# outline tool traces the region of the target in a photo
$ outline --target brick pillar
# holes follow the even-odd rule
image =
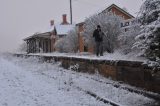
[[[84,52],[84,46],[83,35],[82,37],[81,33],[78,34],[79,38],[79,52]]]
[[[64,14],[62,16],[62,23],[60,24],[65,25],[69,24],[67,21],[67,16],[68,15]]]
[[[55,50],[55,43],[56,39],[55,35],[52,34],[51,37],[51,52],[54,52]]]

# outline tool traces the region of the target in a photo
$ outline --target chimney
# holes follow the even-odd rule
[[[53,26],[54,24],[54,20],[51,20],[50,22],[50,26]]]
[[[68,15],[64,14],[62,16],[62,24],[61,22],[62,25],[67,24],[68,24],[67,20],[67,16]]]

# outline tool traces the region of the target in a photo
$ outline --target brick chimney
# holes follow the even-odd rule
[[[54,24],[54,20],[51,20],[50,22],[50,26],[53,26]]]
[[[62,25],[69,24],[67,21],[67,16],[68,15],[64,14],[62,16],[62,24],[61,22]]]

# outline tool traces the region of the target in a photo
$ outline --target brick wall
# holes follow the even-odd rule
[[[122,12],[123,11],[119,11],[117,8],[113,7],[112,7],[111,11],[113,11],[111,12],[119,16],[122,16],[125,20],[130,19],[132,18]]]

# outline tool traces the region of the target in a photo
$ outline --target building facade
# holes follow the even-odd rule
[[[134,20],[134,16],[133,16],[121,8],[114,4],[113,4],[107,8],[100,13],[99,14],[103,13],[104,14],[110,12],[111,12],[116,15],[122,17],[124,20],[125,21],[121,23],[121,27],[123,27],[123,30],[126,31],[127,31],[126,25],[127,26],[131,25],[130,24],[130,21],[133,20]],[[84,26],[85,22],[82,22],[75,25],[78,27],[79,44],[79,51],[82,52],[88,52],[93,53],[94,51],[94,47],[85,47],[84,43],[83,34],[84,29],[85,31]]]
[[[31,36],[28,37],[23,40],[27,43],[27,53],[46,53],[53,52],[57,49],[55,49],[55,45],[56,41],[65,36],[67,36],[68,30],[69,32],[72,28],[73,30],[74,25],[70,25],[67,21],[67,16],[65,13],[62,17],[62,23],[60,24],[55,25],[53,20],[50,21],[50,28],[49,28],[45,31],[41,33],[36,33]]]
[[[68,23],[67,20],[67,15],[66,14],[62,15],[62,23],[57,25],[54,24],[54,20],[51,20],[50,23],[50,28],[48,30],[41,33],[36,33],[31,36],[28,37],[23,40],[26,41],[27,45],[27,53],[37,53],[41,52],[45,53],[52,52],[56,51],[55,44],[58,39],[62,38],[67,35],[68,31],[69,31],[75,27],[75,26]],[[105,9],[101,12],[98,14],[111,12],[118,16],[121,16],[124,20],[121,24],[122,29],[125,31],[127,31],[129,26],[135,22],[134,17],[135,16],[133,16],[121,8],[114,4],[112,4],[112,5]],[[76,24],[76,25],[78,32],[78,42],[76,43],[79,43],[79,52],[88,52],[93,53],[94,51],[94,47],[86,47],[84,44],[85,41],[84,40],[83,35],[85,22],[83,22]]]

